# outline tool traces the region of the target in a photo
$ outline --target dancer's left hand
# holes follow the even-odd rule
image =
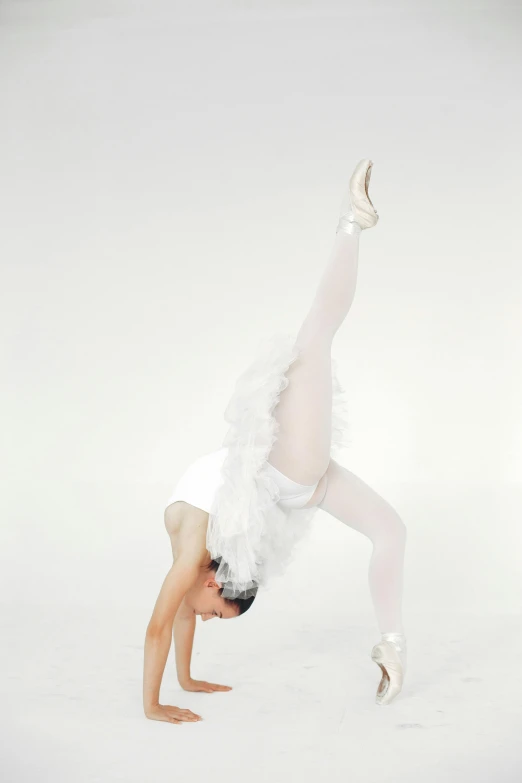
[[[182,689],[187,691],[202,692],[206,692],[210,693],[218,691],[227,691],[232,690],[231,686],[217,684],[199,680],[190,679],[190,680],[181,684]]]

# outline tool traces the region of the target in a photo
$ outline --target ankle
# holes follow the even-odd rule
[[[382,633],[382,641],[386,641],[390,642],[395,646],[398,651],[402,653],[407,654],[407,641],[406,636],[404,632],[389,632],[385,633]]]
[[[352,213],[346,213],[348,214],[341,215],[338,222],[336,233],[342,232],[353,235],[358,237],[361,233],[362,229],[358,222],[355,219]]]
[[[396,650],[399,656],[403,669],[404,674],[406,673],[408,653],[406,637],[404,632],[389,632],[382,634],[382,640],[391,643]]]

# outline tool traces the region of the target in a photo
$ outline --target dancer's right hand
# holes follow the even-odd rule
[[[154,720],[164,721],[177,724],[184,722],[196,722],[203,719],[200,715],[196,714],[189,710],[167,705],[159,704],[150,708],[145,712],[147,718]]]

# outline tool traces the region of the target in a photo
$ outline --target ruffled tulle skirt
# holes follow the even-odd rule
[[[282,574],[296,552],[296,547],[306,536],[318,507],[299,509],[285,509],[278,505],[279,488],[266,467],[271,448],[277,437],[278,424],[273,414],[281,393],[290,382],[285,373],[300,354],[293,334],[284,333],[272,335],[262,342],[254,361],[237,380],[234,391],[225,411],[225,419],[230,425],[223,441],[228,451],[221,470],[223,482],[215,494],[209,516],[206,545],[210,556],[220,563],[215,578],[224,583],[223,598],[245,598],[255,594],[259,588]],[[345,393],[337,378],[336,361],[332,358],[332,426],[331,453],[333,457],[347,442],[347,429]]]

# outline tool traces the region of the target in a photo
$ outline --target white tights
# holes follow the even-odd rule
[[[340,231],[336,236],[333,250],[319,283],[313,303],[299,331],[296,341],[301,349],[300,357],[291,365],[287,373],[289,384],[282,392],[274,413],[279,425],[278,436],[270,454],[270,463],[289,478],[302,484],[312,485],[326,474],[326,492],[316,505],[337,519],[368,537],[373,545],[369,568],[369,586],[380,633],[404,633],[402,618],[403,569],[406,537],[406,526],[391,505],[357,476],[330,458],[332,402],[332,381],[331,348],[333,338],[349,311],[355,294],[358,264],[359,236]]]

